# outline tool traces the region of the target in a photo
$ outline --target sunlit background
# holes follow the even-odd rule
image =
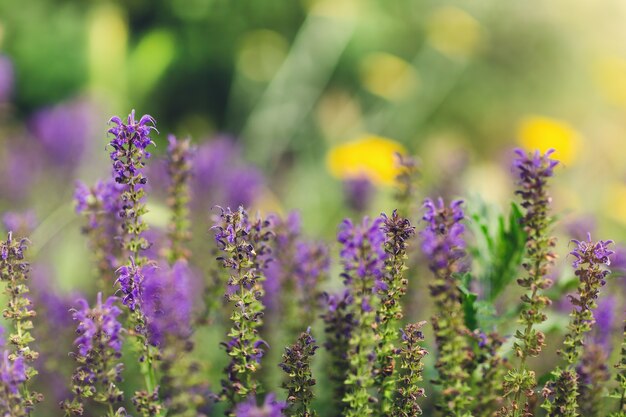
[[[126,1],[4,0],[0,4],[0,207],[26,230],[31,229],[32,250],[49,286],[67,294],[93,291],[84,275],[90,268],[88,251],[72,201],[75,180],[91,182],[109,175],[106,129],[111,115],[126,116],[132,108],[155,117],[159,134],[150,176],[149,221],[157,232],[167,220],[159,162],[169,133],[193,139],[200,162],[194,177],[194,240],[198,246],[212,238],[208,232],[212,205],[243,204],[262,211],[283,213],[299,209],[307,234],[332,241],[338,222],[344,217],[392,210],[396,171],[394,152],[417,157],[420,174],[414,220],[418,224],[420,200],[426,196],[464,197],[471,211],[507,212],[515,184],[509,168],[513,147],[554,149],[561,163],[552,193],[555,210],[563,225],[583,222],[604,238],[626,239],[626,3],[620,0],[501,1],[367,0],[274,0],[252,1],[200,0],[132,0]],[[566,253],[566,236],[559,251]]]

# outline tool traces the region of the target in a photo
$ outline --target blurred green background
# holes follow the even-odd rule
[[[509,2],[482,0],[472,2],[391,0],[265,1],[178,0],[84,1],[8,0],[0,4],[0,50],[14,62],[15,82],[10,107],[11,119],[26,119],[39,108],[80,97],[98,102],[100,112],[94,120],[94,140],[104,143],[105,122],[111,114],[127,114],[130,108],[155,116],[161,133],[171,132],[201,141],[219,132],[233,133],[244,145],[245,156],[269,177],[272,204],[302,208],[314,228],[335,224],[335,216],[326,223],[314,214],[340,200],[341,188],[326,169],[325,154],[336,145],[364,136],[375,135],[395,140],[422,159],[425,184],[439,182],[456,169],[464,173],[457,178],[460,190],[481,193],[485,199],[500,202],[508,198],[507,153],[516,143],[530,147],[556,147],[567,168],[568,185],[560,188],[557,204],[589,211],[603,210],[621,224],[626,221],[623,142],[626,99],[626,44],[623,27],[626,5],[618,0],[595,1]],[[94,160],[104,161],[103,154],[82,161],[83,167],[93,167]],[[166,141],[163,133],[157,143]]]

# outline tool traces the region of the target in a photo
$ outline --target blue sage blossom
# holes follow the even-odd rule
[[[30,415],[36,403],[42,401],[43,397],[38,393],[30,390],[29,383],[38,372],[31,365],[40,355],[31,346],[35,340],[30,331],[33,327],[32,319],[36,314],[32,307],[32,300],[28,297],[29,289],[27,284],[30,270],[24,254],[27,248],[27,238],[14,239],[12,232],[9,232],[5,241],[0,242],[0,281],[4,283],[4,293],[7,304],[2,313],[4,318],[8,320],[10,330],[7,339],[8,343],[7,350],[4,354],[4,363],[5,377],[13,385],[19,379],[22,383],[19,393],[6,393],[2,405],[7,408],[0,410],[4,414],[19,417]],[[20,377],[24,374],[25,378]]]
[[[348,219],[343,221],[338,232],[337,239],[342,246],[340,254],[342,260],[344,284],[348,289],[353,300],[350,306],[356,324],[352,330],[347,355],[350,364],[345,381],[346,391],[343,401],[347,403],[346,416],[352,417],[372,415],[374,411],[372,407],[373,399],[369,391],[374,382],[372,377],[376,360],[375,350],[378,336],[375,327],[377,311],[380,301],[377,294],[378,290],[387,290],[387,284],[384,279],[386,253],[384,247],[385,235],[382,229],[383,220],[380,216],[371,221],[367,217],[357,226]]]
[[[316,381],[312,375],[311,364],[313,356],[318,348],[315,340],[311,334],[311,330],[309,327],[306,332],[301,333],[296,342],[292,345],[285,348],[285,352],[282,357],[282,361],[279,365],[286,375],[286,379],[281,386],[287,391],[288,415],[295,417],[314,417],[318,415],[312,408],[312,401],[314,397],[313,391]]]
[[[558,352],[566,361],[567,366],[563,369],[558,368],[553,372],[555,379],[547,383],[542,392],[545,401],[541,406],[552,416],[575,417],[579,415],[578,395],[579,385],[578,376],[575,368],[582,356],[586,335],[591,331],[595,321],[593,310],[598,307],[596,302],[601,288],[606,284],[606,277],[611,273],[607,268],[610,264],[610,257],[614,252],[608,247],[614,242],[610,241],[601,241],[593,242],[588,234],[588,240],[584,241],[573,240],[576,246],[570,253],[573,257],[572,267],[576,269],[575,274],[579,281],[576,295],[570,295],[570,300],[574,307],[570,315],[570,320],[565,338],[563,350]]]
[[[0,365],[0,380],[10,395],[14,395],[18,394],[20,386],[27,380],[26,371],[26,367],[24,359],[21,355],[12,360],[9,357],[10,354],[8,350],[4,350],[2,356],[2,362]],[[3,402],[7,400],[3,400]]]
[[[192,171],[192,154],[196,151],[189,139],[181,140],[172,135],[168,135],[168,154],[167,167],[169,180],[168,195],[168,204],[172,214],[168,228],[168,233],[170,244],[168,256],[170,263],[180,260],[187,259],[190,255],[189,250],[185,245],[190,238],[189,221],[189,210],[188,205],[190,197],[190,183]]]
[[[355,317],[352,307],[354,300],[349,290],[347,289],[339,293],[335,294],[324,293],[323,312],[322,316],[326,338],[324,346],[328,353],[329,357],[328,376],[333,388],[333,404],[337,415],[342,415],[347,403],[342,401],[347,392],[347,387],[344,383],[347,377],[350,368],[349,351],[352,334],[358,323]]]
[[[115,407],[123,401],[124,393],[118,386],[122,380],[123,365],[120,361],[123,338],[123,327],[118,317],[123,313],[116,304],[120,300],[116,297],[109,297],[103,302],[102,293],[98,293],[95,306],[91,308],[85,299],[78,300],[78,308],[73,311],[73,319],[78,322],[76,332],[78,336],[75,341],[76,351],[73,356],[77,363],[77,367],[72,378],[73,384],[72,388],[73,398],[62,402],[61,406],[67,415],[82,415],[85,402],[90,399],[94,401],[108,406],[107,417],[116,417],[126,413],[118,407],[118,411],[114,411]]]
[[[456,200],[447,206],[441,198],[436,203],[428,198],[424,203],[425,212],[423,218],[426,227],[420,233],[422,240],[422,250],[429,262],[429,267],[434,275],[434,280],[428,285],[435,302],[435,315],[431,318],[438,349],[436,367],[439,375],[434,382],[441,387],[441,395],[437,404],[439,409],[447,415],[461,416],[468,412],[473,399],[470,394],[469,379],[472,377],[468,368],[473,356],[466,336],[469,332],[465,326],[465,320],[459,287],[458,274],[467,270],[466,255],[466,245],[464,237],[465,227],[462,222],[465,217],[462,200]]]
[[[556,256],[552,250],[557,241],[548,234],[551,218],[549,214],[551,199],[548,193],[548,181],[554,174],[554,169],[560,163],[551,157],[554,151],[552,148],[543,154],[538,151],[528,153],[520,149],[515,149],[516,156],[513,162],[513,169],[516,174],[518,189],[515,193],[521,197],[521,205],[524,210],[522,224],[527,236],[526,243],[526,256],[522,265],[527,275],[517,281],[520,286],[526,289],[526,293],[521,297],[522,305],[519,320],[524,328],[515,334],[514,352],[520,359],[519,365],[506,375],[503,387],[505,397],[508,397],[508,405],[502,408],[498,415],[508,417],[519,417],[529,405],[529,399],[534,396],[534,390],[537,384],[535,374],[528,369],[527,359],[537,357],[545,345],[545,335],[535,327],[548,319],[544,311],[552,302],[544,293],[553,284],[548,274]],[[563,382],[571,383],[573,377],[568,374],[568,380]]]
[[[123,201],[121,197],[124,186],[111,179],[106,181],[98,181],[90,187],[81,182],[77,182],[74,193],[75,211],[86,219],[86,223],[82,228],[82,232],[88,239],[88,244],[95,258],[99,290],[109,294],[114,278],[114,271],[124,257],[124,250],[120,245],[118,241],[121,234],[122,221],[120,215],[123,211]]]
[[[192,273],[186,261],[180,260],[170,267],[162,264],[157,267],[149,268],[143,289],[144,310],[148,320],[148,332],[150,343],[158,347],[173,343],[177,340],[187,341],[192,334],[191,319],[193,306],[192,291]]]
[[[241,207],[236,211],[221,208],[213,227],[218,248],[224,253],[217,259],[229,273],[226,291],[226,299],[235,306],[231,315],[232,327],[228,334],[229,340],[222,344],[231,360],[225,371],[227,378],[222,381],[222,393],[229,405],[228,415],[232,415],[235,405],[249,396],[256,394],[259,385],[255,375],[260,367],[260,361],[268,344],[259,335],[264,309],[261,300],[264,294],[263,285],[264,278],[263,273],[271,251],[269,243],[273,235],[269,229],[270,221],[259,218],[250,220],[246,211]]]
[[[393,376],[397,357],[397,349],[395,345],[398,323],[403,317],[401,299],[407,292],[408,281],[404,275],[406,269],[407,247],[415,233],[415,229],[408,219],[401,217],[395,209],[391,216],[381,215],[383,220],[382,229],[385,235],[384,249],[386,254],[385,263],[384,285],[377,292],[381,300],[380,307],[377,313],[377,329],[380,336],[377,348],[377,361],[374,373],[379,394],[380,412],[386,416],[392,409],[393,394],[396,390],[396,380]]]
[[[112,117],[109,123],[113,125],[107,132],[114,136],[109,143],[114,180],[123,187],[119,200],[122,204],[119,214],[121,220],[121,232],[118,241],[129,261],[116,269],[117,277],[116,282],[122,295],[122,303],[127,306],[130,312],[127,327],[131,328],[141,351],[140,361],[145,383],[145,390],[137,391],[132,399],[137,411],[146,417],[161,412],[162,408],[158,392],[158,382],[155,370],[159,356],[158,351],[150,344],[147,328],[147,319],[143,310],[143,285],[149,269],[154,267],[153,263],[146,258],[143,253],[150,245],[143,233],[149,228],[142,217],[148,212],[145,205],[145,186],[148,180],[144,173],[146,160],[152,157],[147,148],[154,143],[149,135],[156,130],[154,118],[144,114],[137,122],[134,109],[124,122],[119,116]]]

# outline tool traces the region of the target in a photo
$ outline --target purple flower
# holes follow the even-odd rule
[[[375,189],[371,181],[365,177],[361,177],[359,178],[354,178],[344,181],[344,193],[346,200],[348,206],[353,210],[360,213],[365,211],[370,205]]]
[[[139,308],[140,310],[143,303],[144,280],[146,275],[152,274],[154,266],[149,264],[144,266],[138,266],[132,257],[129,265],[123,265],[116,271],[117,275],[116,283],[120,284],[120,290],[123,294],[122,303],[128,307],[132,312]]]
[[[247,401],[240,403],[235,409],[234,413],[236,417],[284,417],[283,411],[286,407],[286,403],[277,401],[274,394],[271,393],[266,396],[263,406],[258,406],[254,396],[250,396]]]
[[[459,262],[466,254],[465,249],[466,246],[463,235],[465,231],[465,227],[461,222],[464,218],[464,213],[462,208],[463,200],[454,200],[448,208],[441,197],[436,204],[431,199],[427,199],[424,204],[426,211],[422,219],[427,223],[425,229],[421,232],[422,242],[422,250],[429,260],[429,266],[432,271],[436,273],[443,269],[450,268],[452,272],[462,272],[466,266]]]
[[[121,332],[122,326],[117,317],[121,314],[121,310],[115,305],[118,297],[108,297],[104,304],[102,302],[102,293],[98,293],[96,307],[90,308],[86,300],[82,299],[78,300],[79,309],[74,312],[73,316],[74,320],[78,322],[77,332],[78,336],[75,341],[77,347],[80,355],[86,357],[94,349],[99,349],[103,346],[107,346],[115,352],[119,353],[122,345]]]
[[[26,365],[23,356],[17,356],[12,362],[9,358],[9,351],[5,349],[1,358],[0,367],[0,381],[4,387],[9,390],[12,394],[17,394],[19,390],[20,385],[24,383],[27,379],[26,372]]]
[[[611,240],[594,242],[591,241],[591,235],[588,233],[588,241],[571,240],[578,246],[569,253],[575,258],[571,265],[576,268],[584,264],[593,265],[603,264],[609,266],[611,263],[609,257],[615,253],[613,250],[608,249],[608,245],[615,243]]]
[[[606,277],[611,272],[606,268],[610,263],[610,256],[614,253],[608,247],[613,241],[604,241],[592,242],[590,234],[587,241],[572,241],[578,246],[570,254],[575,258],[572,264],[576,269],[575,274],[579,281],[576,294],[568,296],[574,307],[570,315],[571,319],[565,339],[564,355],[571,367],[580,359],[585,335],[591,331],[596,322],[592,311],[597,308],[597,301],[600,290],[606,283]]]
[[[14,232],[23,236],[30,235],[37,226],[38,224],[38,220],[33,210],[29,210],[24,212],[6,212],[3,217],[2,220],[5,230]]]
[[[191,277],[191,270],[185,261],[178,261],[171,268],[165,265],[158,268],[151,268],[150,274],[146,276],[144,288],[144,311],[148,321],[148,332],[150,343],[154,345],[162,345],[172,338],[181,339],[190,338],[191,332],[192,298]]]
[[[35,137],[43,147],[46,155],[52,162],[62,167],[75,167],[95,133],[93,129],[94,123],[94,110],[90,104],[84,100],[77,100],[60,104],[54,107],[41,110],[34,115],[30,123],[31,128]]]
[[[121,196],[123,189],[122,185],[111,180],[109,181],[99,181],[91,188],[79,181],[76,184],[74,195],[74,199],[76,204],[76,212],[79,214],[85,214],[88,218],[88,223],[91,228],[95,228],[101,225],[102,221],[100,218],[104,215],[115,218],[119,217],[122,210],[121,200]]]
[[[14,202],[27,197],[33,185],[41,176],[45,169],[45,161],[42,159],[43,155],[38,150],[31,146],[26,145],[15,138],[11,138],[10,142],[5,141],[3,146],[4,150],[0,159],[0,188],[4,195],[10,195]]]
[[[344,272],[343,276],[347,286],[355,278],[363,279],[367,276],[372,276],[375,280],[375,286],[383,285],[382,279],[384,274],[385,262],[386,253],[384,249],[385,235],[381,227],[383,223],[383,219],[379,217],[370,222],[369,218],[365,217],[360,225],[356,226],[348,218],[341,223],[337,238],[342,247],[340,254],[344,267]]]
[[[301,290],[306,296],[310,297],[317,292],[317,287],[322,278],[328,274],[330,266],[330,260],[327,246],[320,242],[301,241],[296,244],[295,261],[295,269],[294,274],[297,284]]]
[[[154,126],[156,122],[150,115],[143,115],[138,122],[135,119],[135,111],[132,110],[125,123],[117,115],[111,118],[109,122],[115,124],[107,132],[115,136],[109,144],[113,150],[110,154],[115,174],[115,178],[117,182],[125,184],[137,175],[144,165],[143,158],[148,159],[151,155],[145,150],[149,145],[154,143],[150,137],[151,131],[156,129]],[[139,179],[141,185],[145,184],[145,177]],[[137,186],[140,184],[133,184]]]
[[[13,91],[14,83],[14,70],[12,62],[8,57],[4,55],[0,55],[0,103],[8,102],[11,97]]]
[[[529,153],[528,153],[521,149],[518,148],[513,151],[517,155],[513,162],[513,166],[519,176],[521,182],[530,182],[545,181],[545,178],[552,176],[554,168],[559,164],[559,161],[549,158],[555,151],[554,149],[549,149],[545,154],[541,154],[539,150]]]
[[[538,151],[527,153],[520,149],[515,149],[516,157],[513,162],[513,167],[518,177],[518,184],[519,188],[516,192],[523,200],[521,204],[526,211],[523,222],[529,232],[529,239],[535,239],[535,234],[541,234],[547,226],[547,211],[551,200],[547,193],[547,179],[553,176],[554,169],[560,162],[549,157],[555,150],[550,148],[544,155]]]
[[[262,174],[255,168],[245,163],[241,157],[241,152],[235,141],[231,138],[225,137],[219,137],[214,140],[206,142],[199,146],[194,156],[194,162],[192,176],[193,203],[196,208],[217,205],[234,207],[251,205],[260,193],[263,181]]]
[[[592,339],[594,343],[601,346],[609,356],[612,348],[611,341],[615,325],[615,308],[617,304],[617,299],[613,296],[608,296],[600,299],[598,306],[594,315],[595,316],[596,324],[593,329]]]

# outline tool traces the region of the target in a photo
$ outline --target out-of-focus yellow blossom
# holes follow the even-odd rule
[[[479,47],[483,39],[483,32],[480,24],[476,19],[466,12],[458,8],[450,6],[446,6],[436,9],[433,14],[429,17],[427,25],[427,38],[431,45],[445,55],[454,58],[465,58],[471,56]]]
[[[396,162],[395,153],[406,154],[405,148],[399,143],[387,138],[369,135],[353,141],[339,145],[330,150],[327,156],[327,166],[332,175],[341,179],[346,179],[365,176],[376,184],[393,185],[399,172]]]
[[[418,73],[412,65],[404,60],[391,54],[382,52],[368,54],[360,63],[360,79],[365,88],[372,93],[391,101],[401,99],[414,93],[420,83]]]
[[[597,61],[594,67],[594,73],[596,81],[602,92],[609,101],[620,106],[626,107],[626,59],[618,56],[607,56]]]
[[[537,150],[544,152],[551,148],[555,149],[554,157],[559,160],[564,164],[570,164],[576,160],[581,144],[581,137],[579,133],[566,122],[559,120],[542,116],[527,116],[520,121],[518,128],[518,141],[522,147],[530,151]]]

